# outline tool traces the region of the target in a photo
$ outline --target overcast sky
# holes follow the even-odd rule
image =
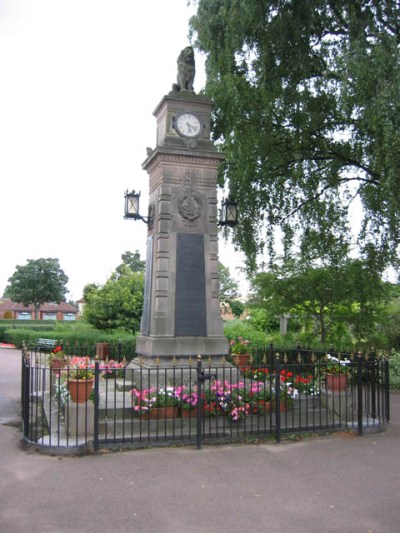
[[[156,124],[153,112],[162,97],[169,92],[176,77],[176,60],[179,53],[188,43],[188,20],[194,10],[183,0],[0,0],[0,297],[17,264],[26,264],[26,259],[58,258],[61,267],[69,278],[67,299],[78,300],[86,283],[103,284],[120,263],[122,252],[139,250],[145,258],[146,225],[141,222],[123,220],[124,190],[142,190],[142,212],[147,213],[148,174],[140,168],[146,157],[146,146],[155,147]],[[236,269],[241,263],[231,248],[220,241],[220,259],[237,278]],[[196,53],[195,92],[204,87],[204,59]]]

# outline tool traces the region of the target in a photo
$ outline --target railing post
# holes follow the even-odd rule
[[[371,351],[370,356],[369,362],[370,368],[370,372],[368,372],[369,379],[371,384],[371,414],[372,418],[376,419],[376,359],[375,352]]]
[[[273,358],[273,350],[274,348],[273,343],[270,343],[269,348],[269,364],[272,368]]]
[[[94,394],[94,435],[93,444],[94,454],[98,453],[99,447],[99,380],[100,376],[99,361],[97,358],[95,361],[95,371]]]
[[[276,443],[281,443],[281,424],[280,401],[280,357],[278,352],[275,355],[275,421],[276,419],[275,437]],[[271,400],[271,406],[273,403]]]
[[[197,420],[197,426],[196,441],[196,445],[197,449],[201,449],[202,439],[202,403],[203,405],[202,398],[202,386],[203,380],[201,379],[202,375],[202,360],[201,355],[198,355],[197,360]]]
[[[385,387],[385,394],[386,400],[385,404],[386,422],[388,423],[390,420],[390,387],[389,366],[389,361],[388,357],[384,357],[384,371],[385,381],[384,379]]]
[[[363,416],[362,385],[362,353],[358,351],[357,362],[357,402],[358,424],[358,434],[360,437],[363,433]]]
[[[24,398],[23,405],[23,431],[25,439],[28,439],[30,430],[29,425],[30,396],[30,380],[31,366],[27,364],[26,355],[24,352],[23,357],[23,400]]]
[[[118,343],[118,363],[122,362],[121,361],[122,347],[122,345],[121,340],[119,340]]]

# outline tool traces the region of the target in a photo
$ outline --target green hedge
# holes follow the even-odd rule
[[[21,348],[24,341],[28,348],[35,350],[39,338],[53,339],[62,344],[67,355],[94,356],[96,352],[96,343],[105,342],[110,344],[110,357],[114,358],[119,355],[119,344],[121,344],[122,350],[122,356],[130,360],[135,356],[136,340],[136,335],[122,331],[106,332],[96,330],[83,324],[76,324],[75,327],[63,325],[58,325],[53,329],[44,329],[12,328],[4,329],[0,334],[4,338],[0,341],[15,344],[17,348]]]
[[[53,329],[57,326],[57,321],[53,320],[49,320],[45,321],[41,320],[28,320],[6,319],[1,319],[1,327],[5,327],[8,329],[13,328],[34,329],[38,328]]]

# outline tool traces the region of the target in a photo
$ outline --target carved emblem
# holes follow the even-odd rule
[[[192,189],[185,189],[179,194],[178,201],[178,210],[180,215],[185,219],[192,222],[199,218],[202,212],[203,203],[200,194],[196,191]]]
[[[179,213],[184,220],[186,220],[189,226],[196,226],[196,221],[201,215],[203,208],[203,201],[200,193],[194,189],[193,184],[195,180],[195,174],[191,168],[186,168],[184,179],[185,186],[178,195],[177,204]]]

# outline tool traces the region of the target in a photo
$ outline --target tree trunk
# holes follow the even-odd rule
[[[319,316],[319,320],[321,328],[321,340],[323,346],[325,344],[326,334],[326,329],[324,317],[323,313],[322,312]]]

